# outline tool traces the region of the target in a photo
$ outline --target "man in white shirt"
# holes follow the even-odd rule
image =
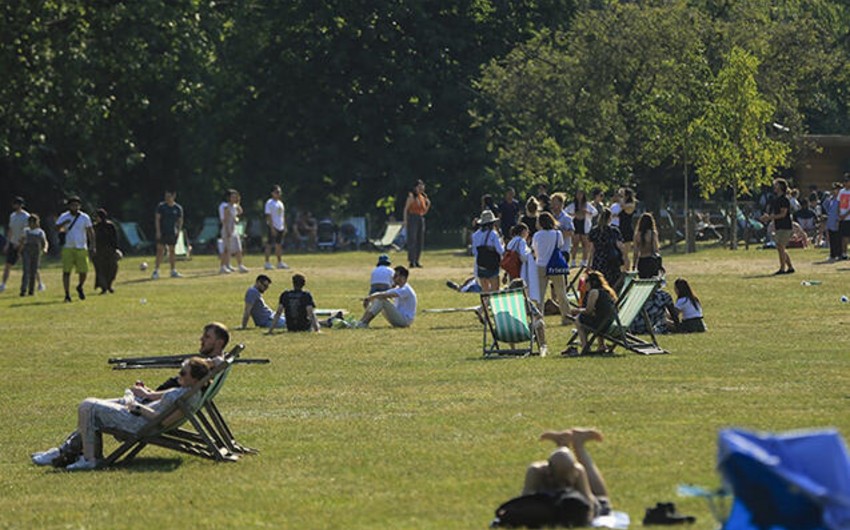
[[[388,322],[394,327],[409,327],[415,318],[417,303],[416,293],[408,283],[409,270],[402,266],[396,266],[393,278],[395,288],[371,294],[363,300],[366,310],[362,318],[354,327],[368,327],[369,323],[380,313],[383,313]]]
[[[72,270],[76,269],[79,276],[79,282],[76,289],[80,300],[85,300],[85,294],[83,288],[89,267],[88,252],[96,253],[95,240],[92,221],[88,215],[80,210],[81,202],[80,198],[72,195],[66,202],[69,209],[61,214],[56,222],[56,227],[66,235],[62,250],[63,284],[65,295],[64,302],[71,302],[70,291],[70,277]]]
[[[12,268],[17,262],[19,256],[20,242],[25,230],[27,229],[30,215],[24,208],[24,200],[20,197],[15,197],[12,202],[13,211],[10,215],[8,227],[6,234],[7,240],[4,248],[5,260],[5,266],[2,279],[2,283],[0,283],[0,292],[4,291]]]
[[[265,269],[270,271],[273,267],[270,262],[271,247],[274,245],[278,269],[289,269],[288,265],[282,261],[282,251],[284,239],[286,233],[285,216],[285,206],[281,199],[281,187],[278,185],[274,185],[271,191],[271,197],[266,201],[264,211],[268,234],[267,243],[265,249]]]

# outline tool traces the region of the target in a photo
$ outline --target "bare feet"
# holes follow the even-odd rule
[[[571,428],[573,445],[582,444],[589,440],[600,441],[600,443],[603,439],[602,433],[595,429]]]
[[[540,435],[539,440],[547,440],[551,441],[560,447],[569,447],[572,442],[572,429],[561,431],[546,431]]]

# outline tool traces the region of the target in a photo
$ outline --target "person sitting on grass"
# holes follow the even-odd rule
[[[250,316],[256,326],[262,328],[269,328],[274,327],[281,328],[286,326],[286,321],[284,317],[281,317],[276,321],[272,318],[274,314],[273,310],[267,305],[263,297],[263,293],[268,289],[272,281],[266,274],[261,274],[256,277],[255,284],[248,288],[245,294],[244,301],[245,302],[240,329],[247,329],[247,324]]]
[[[678,278],[674,283],[674,288],[677,298],[675,305],[676,310],[681,314],[681,321],[677,322],[674,319],[674,324],[673,329],[677,332],[689,333],[696,332],[705,332],[707,329],[704,323],[702,308],[699,299],[694,293],[686,279]]]
[[[393,277],[395,273],[391,266],[391,260],[387,254],[381,254],[378,259],[376,266],[371,272],[370,281],[370,287],[369,294],[387,290],[392,288]]]
[[[395,288],[371,294],[363,300],[365,311],[360,321],[356,323],[354,327],[365,328],[379,313],[383,313],[388,322],[394,327],[408,327],[412,324],[415,317],[417,304],[417,297],[415,292],[408,282],[409,274],[408,269],[402,266],[396,266],[393,278]]]
[[[102,431],[106,428],[135,434],[148,425],[149,421],[173,404],[209,373],[212,363],[200,357],[191,357],[181,368],[178,375],[180,387],[164,391],[151,391],[137,387],[131,389],[135,397],[107,400],[103,399],[87,398],[78,406],[78,424],[76,432],[81,440],[81,453],[75,461],[65,466],[65,470],[93,470],[103,461],[102,440]],[[32,455],[32,461],[37,465],[52,465],[55,459],[60,456],[60,448],[56,447]],[[173,424],[182,419],[184,412],[177,410],[162,422],[166,425]],[[191,398],[190,407],[195,406],[202,397],[200,392],[196,392]],[[143,404],[135,398],[145,399],[147,403]]]
[[[547,431],[540,435],[540,439],[554,442],[557,447],[546,461],[533,462],[527,469],[523,486],[522,495],[528,495],[538,493],[555,493],[570,489],[581,493],[592,508],[588,514],[588,525],[596,517],[609,514],[612,508],[606,484],[600,471],[595,464],[585,446],[588,441],[603,441],[602,433],[593,429],[574,428],[563,431]]]
[[[582,307],[570,309],[572,316],[577,317],[576,328],[581,344],[581,351],[574,347],[570,347],[563,351],[561,355],[578,355],[588,352],[588,333],[606,329],[611,323],[615,315],[618,297],[601,272],[595,270],[588,272],[586,280],[587,292],[583,299]],[[607,351],[601,333],[598,338],[600,348],[598,352],[602,353]]]
[[[291,332],[306,331],[320,332],[315,312],[315,303],[310,292],[305,290],[306,280],[305,276],[301,274],[293,274],[292,279],[293,289],[284,291],[280,296],[278,307],[271,321],[276,322],[280,319],[281,314],[285,314],[286,329]],[[267,334],[272,335],[275,328],[271,326]]]

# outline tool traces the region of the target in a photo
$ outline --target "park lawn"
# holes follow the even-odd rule
[[[137,269],[142,257],[122,260],[115,294],[63,305],[58,264],[51,263],[42,271],[49,290],[30,298],[17,297],[18,269],[0,299],[2,420],[0,528],[359,528],[465,529],[486,527],[499,503],[519,493],[526,464],[547,455],[551,447],[536,440],[541,430],[579,425],[601,428],[607,438],[590,449],[607,480],[616,509],[628,512],[637,528],[647,506],[670,499],[698,519],[695,529],[715,527],[703,500],[675,497],[677,484],[720,485],[715,469],[717,430],[731,426],[771,431],[831,426],[850,433],[848,334],[850,306],[838,300],[850,291],[850,264],[823,264],[825,250],[792,250],[798,274],[776,277],[768,275],[777,268],[776,251],[711,249],[688,255],[664,255],[669,277],[686,276],[703,302],[709,334],[659,337],[672,355],[647,357],[625,353],[613,358],[564,359],[557,355],[570,334],[557,317],[547,317],[550,357],[481,361],[482,328],[471,313],[420,314],[411,330],[392,330],[380,316],[369,330],[325,330],[319,335],[282,333],[269,337],[254,328],[233,331],[233,340],[246,343],[245,357],[271,358],[271,365],[238,365],[217,401],[240,441],[263,451],[233,464],[218,464],[156,448],[146,448],[132,464],[104,471],[70,474],[32,466],[28,454],[53,446],[75,427],[76,405],[86,396],[113,397],[139,377],[153,384],[172,374],[159,370],[120,372],[108,368],[107,357],[196,352],[202,325],[213,319],[238,327],[244,292],[260,269],[261,257],[246,257],[251,274],[219,276],[214,258],[204,255],[179,265],[186,278],[153,280]],[[274,271],[267,300],[272,306],[294,270],[305,273],[319,308],[343,307],[358,315],[376,253],[356,252],[287,256],[293,271]],[[461,280],[470,273],[472,259],[451,251],[428,251],[411,277],[421,309],[474,306],[478,298],[446,289],[445,279]],[[803,287],[801,280],[820,280],[821,286]],[[391,257],[403,264],[403,253]]]

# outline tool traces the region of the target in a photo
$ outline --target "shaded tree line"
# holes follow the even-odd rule
[[[539,180],[568,187],[598,183],[608,186],[630,179],[649,188],[678,171],[685,157],[690,124],[705,113],[715,80],[733,46],[758,58],[757,86],[773,110],[770,120],[785,124],[794,132],[840,133],[848,131],[848,11],[839,1],[756,1],[454,0],[445,2],[352,0],[270,2],[181,0],[48,2],[24,0],[0,6],[0,196],[26,195],[34,211],[55,211],[65,195],[78,192],[91,205],[104,206],[120,218],[151,222],[153,208],[165,188],[175,188],[191,222],[211,214],[225,188],[237,187],[255,212],[272,183],[282,184],[287,205],[342,215],[367,213],[377,220],[401,205],[406,191],[418,177],[427,181],[434,203],[431,224],[457,227],[477,208],[479,195],[510,183],[522,189]]]

